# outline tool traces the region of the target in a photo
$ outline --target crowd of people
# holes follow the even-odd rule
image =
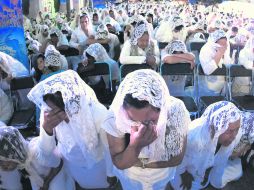
[[[206,76],[201,76],[198,91],[203,95],[226,95],[225,77],[209,75],[224,65],[239,64],[250,70],[254,69],[254,18],[247,18],[243,12],[226,12],[216,7],[206,7],[201,4],[194,5],[165,2],[160,4],[154,3],[138,3],[127,5],[125,3],[105,9],[91,9],[71,10],[71,21],[67,21],[65,13],[58,13],[55,19],[48,14],[39,13],[36,19],[29,19],[24,16],[24,25],[26,41],[30,62],[30,69],[25,68],[19,61],[0,51],[0,189],[66,190],[79,189],[115,189],[119,183],[124,190],[163,190],[169,185],[175,190],[188,189],[194,190],[206,188],[209,184],[216,188],[224,188],[229,182],[238,180],[242,175],[245,167],[254,167],[254,113],[242,111],[230,101],[220,101],[210,105],[203,110],[200,117],[191,120],[190,115],[183,102],[175,97],[185,95],[197,97],[197,91],[187,76],[160,76],[159,69],[162,64],[188,63],[193,70],[200,64]],[[8,126],[13,114],[15,105],[10,94],[10,83],[14,78],[32,75],[36,85],[27,93],[28,101],[36,105],[36,128],[39,133],[37,137],[25,139],[16,127]],[[104,81],[106,90],[111,90],[111,84],[115,84],[116,93],[108,110],[98,99],[94,86]],[[233,79],[232,91],[233,95],[253,94],[252,79],[247,77]],[[151,69],[141,69],[130,73],[120,82],[120,64],[145,64]],[[98,63],[108,63],[111,75],[88,76]],[[200,51],[192,51],[191,42],[200,42],[204,44]],[[18,96],[25,97],[22,90]]]

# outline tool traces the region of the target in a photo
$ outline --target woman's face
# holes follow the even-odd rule
[[[137,43],[138,47],[144,50],[144,49],[148,47],[149,41],[149,34],[146,33],[144,34],[138,39]]]
[[[240,127],[240,119],[235,122],[231,123],[229,123],[229,127],[228,128],[224,133],[219,136],[218,142],[222,145],[224,146],[228,146],[232,143],[236,136]]]
[[[44,61],[42,57],[39,57],[37,60],[38,69],[41,71],[43,70],[45,65]]]
[[[151,124],[151,123],[155,125],[157,124],[159,117],[160,111],[157,110],[151,106],[148,106],[144,108],[139,109],[129,106],[131,107],[129,107],[125,109],[130,120],[133,120],[131,121],[140,123],[139,122],[145,125],[147,124]]]
[[[4,171],[11,171],[17,168],[18,165],[19,164],[13,161],[0,161],[0,168]]]
[[[82,29],[86,29],[89,23],[89,20],[87,16],[83,16],[80,20],[80,25]]]

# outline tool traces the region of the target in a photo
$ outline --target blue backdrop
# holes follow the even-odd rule
[[[26,68],[29,69],[29,67],[26,47],[23,26],[22,4],[22,0],[0,0],[0,51],[4,52],[12,56],[18,60],[22,63],[23,63]]]

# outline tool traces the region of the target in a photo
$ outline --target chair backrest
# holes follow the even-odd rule
[[[201,49],[206,42],[191,42],[190,45],[190,50],[192,51],[196,51],[200,52]]]
[[[10,88],[13,92],[15,90],[24,89],[33,88],[34,86],[34,81],[32,76],[28,76],[24,77],[14,78],[11,80],[10,86]]]
[[[244,66],[240,65],[231,65],[229,69],[229,77],[252,77],[252,70],[244,68]]]
[[[168,42],[160,42],[159,41],[158,46],[160,50],[165,48],[168,44]]]
[[[106,63],[95,63],[94,66],[95,66],[94,69],[88,72],[85,72],[85,76],[92,76],[105,75],[109,75],[110,73],[110,69],[108,64]]]
[[[191,69],[191,65],[188,63],[177,63],[175,64],[162,64],[160,68],[160,73],[162,76],[165,75],[193,75],[195,70]]]
[[[14,104],[14,109],[18,111],[19,110],[26,110],[31,108],[35,106],[34,105],[27,97],[28,92],[29,94],[30,89],[34,87],[34,81],[32,76],[27,76],[25,77],[13,78],[10,83],[11,96],[12,96]]]
[[[125,65],[121,65],[120,70],[120,81],[124,80],[123,79],[127,74],[132,72],[136,70],[143,69],[152,69],[149,65],[145,64],[127,64]]]
[[[227,69],[225,65],[223,63],[222,68],[217,68],[214,72],[209,75],[210,76],[227,76]],[[206,75],[204,72],[202,67],[200,63],[198,66],[198,74],[201,75]]]

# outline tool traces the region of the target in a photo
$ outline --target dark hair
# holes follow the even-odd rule
[[[225,36],[220,38],[215,42],[216,44],[219,40],[223,39],[226,39],[227,41],[227,37]]]
[[[50,33],[50,38],[54,37],[58,37],[56,33],[52,33],[51,35]]]
[[[94,18],[94,16],[98,16],[97,12],[96,14],[95,12],[93,15]]]
[[[173,51],[172,55],[173,54],[183,54],[185,52],[179,51]]]
[[[38,62],[37,62],[39,58],[42,58],[44,61],[45,57],[43,54],[40,54],[36,56],[33,60],[33,66],[35,70],[35,72],[34,77],[37,82],[39,82],[41,78],[41,77],[43,74],[43,73],[38,67]]]
[[[146,107],[149,106],[149,102],[144,100],[142,101],[138,100],[137,98],[133,98],[131,94],[126,94],[126,95],[123,102],[123,106],[125,109],[131,107],[133,107],[137,109],[141,109]]]
[[[238,32],[238,27],[234,27],[236,26],[232,27],[232,32]]]
[[[83,13],[80,17],[80,21],[83,17],[87,17],[88,19],[88,15],[85,13]]]
[[[150,106],[156,111],[160,111],[160,108],[155,107],[150,105],[148,101],[143,100],[141,101],[136,98],[133,98],[131,94],[126,94],[124,99],[123,104],[124,109],[129,109],[127,108],[132,107],[138,109],[146,108],[146,107]]]
[[[185,26],[181,25],[174,28],[175,31],[179,31],[183,29],[184,27]]]
[[[57,107],[64,111],[65,109],[65,105],[63,101],[62,95],[60,91],[58,91],[54,93],[49,93],[44,95],[43,97],[43,101],[46,102],[48,100],[55,104]]]

